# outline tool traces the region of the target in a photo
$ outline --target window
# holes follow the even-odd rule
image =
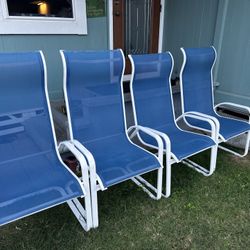
[[[73,9],[72,0],[49,0],[43,1],[25,0],[19,1],[21,0],[7,0],[7,4],[9,16],[35,16],[52,17],[69,18],[73,18]]]
[[[1,0],[0,11],[0,34],[87,34],[86,9],[86,4],[85,0],[14,0]]]

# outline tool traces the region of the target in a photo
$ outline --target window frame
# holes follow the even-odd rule
[[[70,34],[87,35],[87,21],[86,0],[72,0],[72,6],[73,18],[51,17],[45,17],[23,16],[9,16],[7,0],[1,0],[0,9],[0,34]]]

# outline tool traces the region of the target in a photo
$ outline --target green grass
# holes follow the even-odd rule
[[[56,207],[2,227],[0,231],[0,249],[7,249],[95,249],[219,249],[249,249],[250,243],[250,217],[249,208],[250,190],[249,186],[250,180],[250,158],[239,159],[219,150],[217,167],[216,172],[210,177],[205,177],[190,169],[181,165],[174,165],[172,172],[172,196],[167,199],[163,198],[159,201],[152,200],[139,188],[129,181],[113,187],[106,191],[98,192],[100,227],[87,233],[82,230],[67,205],[63,205]],[[208,154],[204,153],[198,157],[205,164],[208,160]]]

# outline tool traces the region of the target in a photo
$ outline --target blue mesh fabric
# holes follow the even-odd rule
[[[67,68],[67,92],[71,117],[71,121],[74,139],[80,141],[94,156],[96,163],[96,170],[104,185],[107,187],[135,176],[160,167],[159,163],[155,157],[137,147],[130,142],[126,136],[123,112],[121,90],[121,81],[123,66],[123,58],[119,49],[112,51],[64,51]]]
[[[63,202],[73,197],[81,196],[83,193],[81,188],[77,181],[60,162],[56,154],[44,89],[44,72],[41,57],[39,52],[33,52],[29,53],[0,53],[0,163],[0,225],[7,223],[11,221],[46,208]]]
[[[212,96],[213,92],[212,85],[212,80],[211,73],[212,67],[216,58],[214,49],[211,47],[206,48],[186,48],[184,49],[186,56],[186,63],[183,71],[182,78],[183,86],[184,108],[184,112],[192,111],[196,111],[210,115],[214,116],[219,120],[220,124],[220,134],[226,139],[230,138],[247,131],[250,129],[250,125],[246,122],[238,121],[218,116],[214,111],[213,106],[214,106]],[[210,127],[207,123],[188,118],[187,120],[191,125],[207,129],[210,129]]]
[[[171,127],[175,126],[174,121],[171,98],[170,90],[168,86],[169,82],[169,75],[171,74],[172,64],[172,59],[168,53],[164,53],[160,54],[134,55],[132,57],[134,61],[135,65],[135,71],[133,83],[133,89],[136,100],[136,109],[138,112],[137,120],[138,118],[138,124],[154,128],[162,125]]]
[[[187,48],[189,49],[184,49],[187,56],[186,63],[182,74],[183,86],[183,91],[185,94],[184,102],[185,108],[185,112],[189,111],[193,111],[195,110],[204,113],[210,114],[214,114],[213,108],[212,91],[213,91],[211,83],[211,71],[215,58],[215,53],[213,48]]]
[[[75,138],[84,138],[85,142],[108,136],[119,134],[124,132],[124,121],[122,111],[123,113],[120,92],[120,83],[123,66],[123,62],[119,50],[112,53],[108,51],[100,52],[80,52],[64,52],[65,57],[67,64],[67,90],[69,98],[73,129]]]
[[[228,118],[221,117],[217,115],[214,116],[219,120],[220,126],[220,134],[227,140],[238,135],[248,131],[250,130],[250,124],[249,124],[246,122],[238,120],[236,120]],[[202,126],[201,124],[197,124],[195,125]]]
[[[198,135],[180,130],[176,125],[174,119],[169,79],[171,72],[173,62],[169,53],[162,53],[160,54],[136,55],[132,55],[135,67],[134,79],[132,87],[133,91],[136,112],[138,125],[152,128],[165,133],[169,136],[171,143],[171,150],[178,159],[182,159],[196,152],[214,145],[213,141],[209,137]],[[149,137],[145,135],[141,135],[143,141],[151,145],[155,145],[155,142]]]

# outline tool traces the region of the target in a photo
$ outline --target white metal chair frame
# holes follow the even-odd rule
[[[60,143],[58,149],[60,153],[67,152],[71,152],[76,158],[80,165],[81,173],[82,178],[80,180],[86,194],[85,199],[85,209],[81,204],[78,199],[74,199],[67,202],[69,206],[73,212],[75,216],[85,231],[89,231],[91,229],[92,225],[92,217],[91,200],[89,183],[88,172],[87,164],[86,160],[80,152],[76,149],[72,143],[68,141],[65,141]]]
[[[40,53],[43,64],[44,72],[45,92],[49,115],[54,141],[55,146],[57,155],[59,160],[62,164],[77,180],[82,188],[84,192],[85,196],[80,198],[84,198],[85,205],[85,209],[77,198],[67,201],[67,203],[84,230],[89,231],[92,226],[92,220],[91,201],[89,184],[88,177],[88,173],[87,164],[85,159],[82,155],[70,142],[66,141],[60,143],[58,147],[57,146],[55,130],[49,98],[48,89],[47,72],[47,68],[45,59],[41,50]],[[62,160],[59,152],[65,151],[66,149],[72,153],[76,158],[78,160],[81,167],[82,174],[83,178],[80,182],[77,177],[65,164]]]
[[[91,152],[78,141],[74,139],[72,127],[71,122],[71,118],[68,98],[67,91],[67,67],[65,57],[62,49],[60,52],[63,64],[64,71],[63,80],[63,87],[66,107],[69,124],[70,141],[76,149],[80,151],[85,158],[87,162],[87,166],[89,174],[90,189],[91,195],[92,217],[92,227],[94,228],[98,227],[99,223],[98,210],[97,191],[101,190],[102,191],[106,190],[100,178],[96,172],[96,165],[95,160]],[[125,126],[125,133],[128,139],[132,144],[141,149],[145,151],[155,157],[159,162],[161,166],[157,171],[157,187],[155,187],[149,183],[141,176],[137,176],[131,179],[135,184],[139,186],[152,198],[157,200],[161,198],[162,192],[163,161],[163,143],[161,137],[154,133],[149,129],[138,126],[134,127],[136,131],[140,130],[152,137],[157,141],[158,147],[158,152],[157,156],[132,142],[128,135],[128,131],[126,130],[127,124],[126,126],[125,104],[123,90],[123,80],[122,82],[123,77],[121,77],[121,82],[120,84],[121,88],[123,111],[123,115]],[[122,76],[124,75],[125,65],[125,59],[122,50],[120,50],[123,58],[123,65]],[[155,194],[151,192],[155,192]]]
[[[219,124],[217,121],[210,119],[210,117],[203,115],[201,116],[197,114],[188,112],[183,114],[176,119],[175,117],[174,108],[173,97],[171,85],[171,76],[173,71],[174,61],[172,56],[170,52],[172,60],[172,67],[171,72],[168,79],[172,106],[173,116],[175,121],[175,125],[182,131],[185,131],[179,127],[177,123],[182,118],[188,117],[204,121],[208,123],[211,127],[211,134],[210,138],[216,143],[211,149],[211,154],[209,170],[208,170],[196,163],[187,158],[183,160],[178,160],[176,156],[171,152],[171,143],[169,138],[167,134],[161,132],[151,128],[146,128],[153,132],[161,137],[165,144],[164,152],[166,159],[166,174],[165,178],[166,184],[165,189],[165,193],[161,194],[166,198],[170,197],[171,191],[171,165],[175,163],[182,163],[202,174],[205,176],[211,176],[215,170],[216,166],[217,153],[218,145],[218,140]],[[132,70],[130,84],[131,99],[132,103],[135,126],[133,126],[127,131],[130,131],[134,127],[138,127],[138,124],[136,112],[133,88],[133,83],[135,72],[135,67],[134,62],[130,54],[129,57],[132,66]],[[138,132],[137,136],[140,142],[144,145],[151,148],[155,148],[154,146],[146,143],[142,139]],[[188,156],[189,157],[206,150],[210,148],[210,147],[203,150]],[[132,139],[136,134],[132,134],[131,137]],[[193,132],[188,131],[192,134]]]
[[[250,125],[250,107],[230,102],[223,102],[213,106],[214,111],[219,117],[229,118],[218,113],[217,112],[217,108],[225,106],[233,107],[237,109],[238,110],[243,110],[247,112],[248,116],[248,122]],[[221,145],[218,145],[219,148],[232,154],[239,157],[243,157],[247,155],[249,150],[250,142],[250,132],[249,130],[246,134],[246,141],[244,149],[244,152],[241,154],[235,151]],[[183,79],[182,77],[183,73],[186,63],[186,54],[183,48],[181,48],[181,49],[183,56],[183,63],[180,72],[180,83],[181,101],[181,105],[182,113],[184,113],[184,102],[183,83]],[[217,118],[203,113],[194,111],[195,112],[188,112],[194,114],[195,114],[202,117],[206,117],[214,121],[214,123],[220,124]],[[215,57],[211,70],[211,89],[213,90],[214,85],[213,84],[213,69],[216,62],[217,57],[217,53],[215,47],[211,46],[213,49],[215,53]],[[243,134],[245,134],[245,132],[241,133],[228,139],[225,139],[219,132],[218,135],[218,144],[222,143],[239,136]],[[187,120],[185,118],[185,122],[192,128],[200,130],[206,132],[211,132],[211,131],[189,124]],[[212,91],[212,102],[214,105],[214,91]],[[239,119],[231,118],[230,116],[230,119],[234,120],[239,121]]]

